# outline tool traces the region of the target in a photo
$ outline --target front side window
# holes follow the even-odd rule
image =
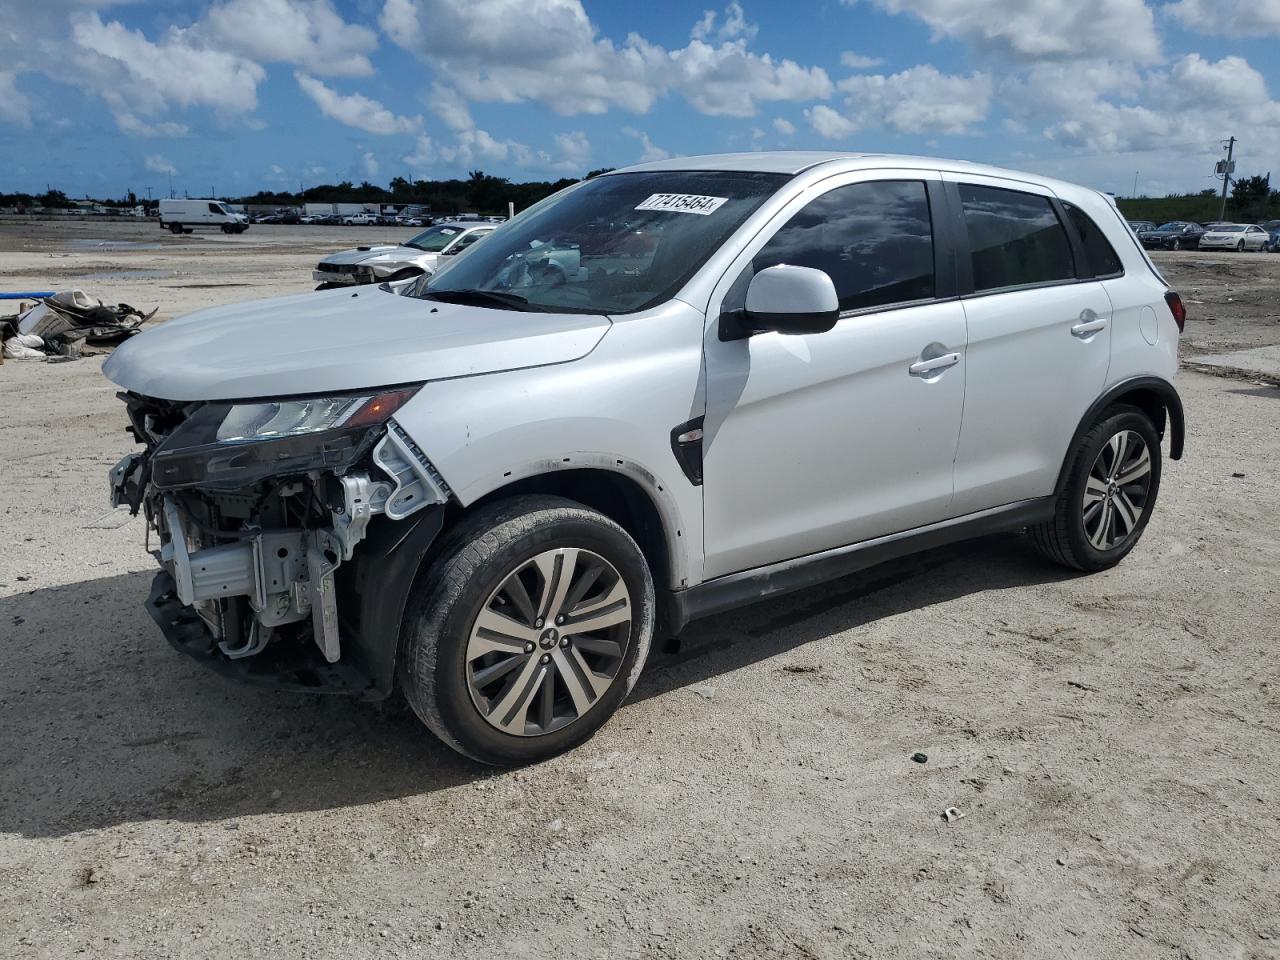
[[[633,313],[669,300],[768,197],[789,180],[789,175],[722,171],[662,171],[604,175],[582,182],[544,200],[492,232],[477,248],[409,289],[408,296],[526,311],[614,314]]]
[[[1075,267],[1067,234],[1047,197],[1005,189],[962,183],[958,185],[971,252],[974,288],[977,292],[1074,279]]]
[[[223,209],[219,204],[210,202],[208,205],[209,212],[216,214],[222,214],[226,212]]]
[[[931,299],[935,293],[934,256],[931,218],[925,183],[918,181],[871,181],[836,188],[811,202],[783,226],[753,260],[754,271],[781,264],[810,267],[826,271],[835,285],[841,310],[852,310]]]
[[[1099,277],[1114,276],[1123,272],[1123,267],[1118,255],[1101,230],[1083,210],[1069,203],[1063,203],[1065,208],[1081,240],[1093,275]]]

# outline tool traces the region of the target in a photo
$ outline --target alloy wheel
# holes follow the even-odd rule
[[[583,549],[562,548],[541,552],[508,574],[482,607],[472,627],[465,655],[466,678],[473,704],[489,724],[505,733],[520,736],[539,736],[562,728],[584,716],[611,687],[624,661],[631,634],[632,604],[628,588],[616,568],[602,556]]]
[[[1142,436],[1133,430],[1124,430],[1113,436],[1100,450],[1086,480],[1082,506],[1085,535],[1094,548],[1103,551],[1117,548],[1136,531],[1147,508],[1152,478],[1151,452]]]

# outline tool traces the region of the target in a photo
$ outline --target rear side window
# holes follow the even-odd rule
[[[916,181],[872,181],[836,188],[811,202],[782,227],[752,261],[755,272],[780,263],[821,269],[832,278],[843,311],[930,299],[935,291],[932,224],[925,183]]]
[[[1105,277],[1123,274],[1123,266],[1116,252],[1098,226],[1079,208],[1069,203],[1063,205],[1082,242],[1092,275],[1096,277]]]
[[[997,188],[961,183],[958,187],[971,250],[974,289],[981,291],[1075,279],[1075,270],[1069,239],[1048,198],[1042,196]]]

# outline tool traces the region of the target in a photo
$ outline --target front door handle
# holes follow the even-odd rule
[[[1086,338],[1104,329],[1107,325],[1108,321],[1104,318],[1099,317],[1094,311],[1086,308],[1081,314],[1078,320],[1071,328],[1072,335],[1081,338]]]
[[[956,365],[960,359],[960,353],[950,353],[932,358],[919,361],[910,365],[909,370],[910,375],[920,377],[926,377]]]

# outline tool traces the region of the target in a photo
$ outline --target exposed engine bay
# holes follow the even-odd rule
[[[319,653],[325,664],[337,664],[344,654],[339,612],[339,570],[351,564],[375,517],[398,521],[449,498],[449,487],[390,415],[417,391],[412,387],[375,393],[237,403],[174,402],[121,393],[128,410],[131,433],[146,449],[123,458],[111,471],[112,503],[146,515],[149,547],[152,529],[159,537],[159,574],[150,609],[170,640],[198,656],[235,661]],[[175,636],[181,626],[184,637],[206,636],[198,651]]]

